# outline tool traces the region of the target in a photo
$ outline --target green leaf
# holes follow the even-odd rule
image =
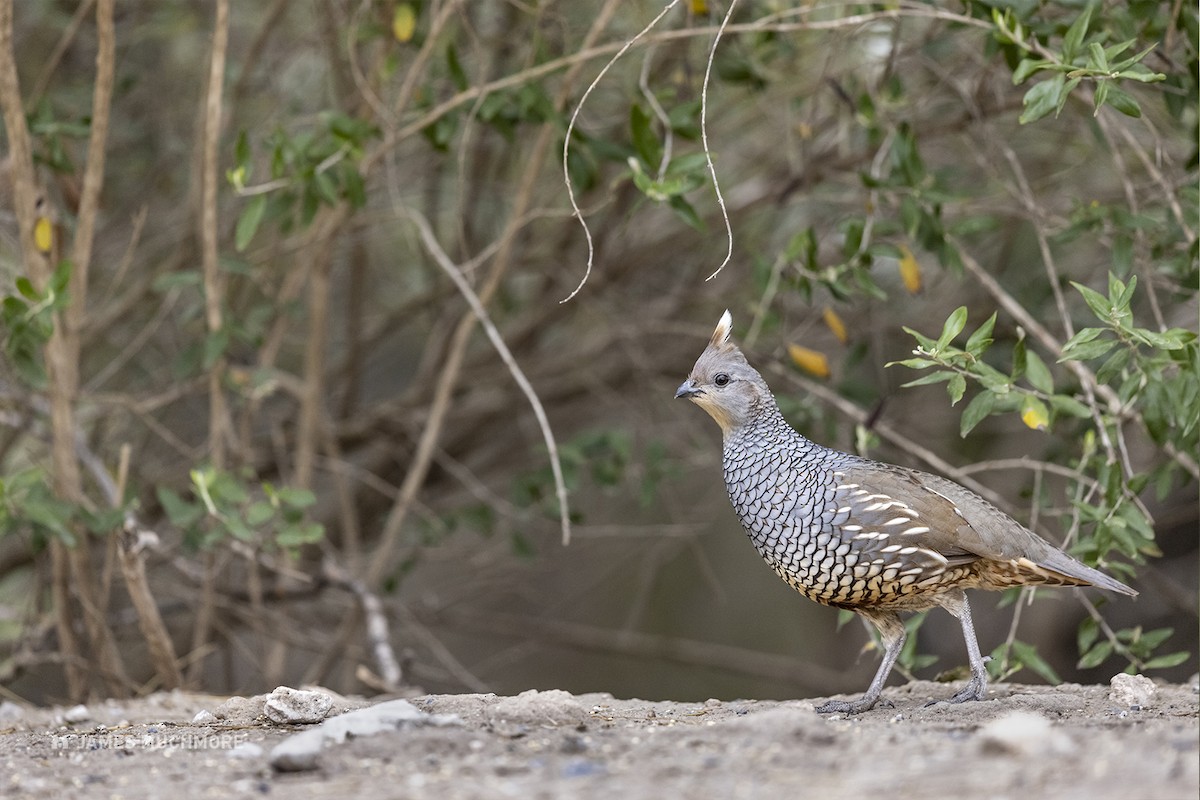
[[[1023,125],[1033,122],[1045,116],[1059,107],[1059,98],[1064,89],[1065,83],[1065,76],[1060,73],[1048,79],[1033,85],[1026,93],[1023,98],[1024,111],[1019,118],[1019,123]]]
[[[204,514],[204,508],[199,504],[190,503],[181,498],[179,494],[168,488],[159,485],[156,491],[157,498],[171,523],[180,528],[188,528],[197,522]]]
[[[1130,117],[1139,118],[1143,115],[1140,106],[1133,97],[1113,84],[1108,90],[1106,100],[1107,104],[1111,106],[1123,114]]]
[[[1092,10],[1090,3],[1069,28],[1063,39],[1062,61],[1069,64],[1073,62],[1077,54],[1079,54],[1081,45],[1089,27]]]
[[[1051,406],[1057,411],[1078,418],[1087,418],[1091,417],[1091,411],[1087,406],[1071,397],[1062,395],[1052,395],[1049,399]]]
[[[252,526],[257,527],[263,524],[272,518],[275,514],[275,510],[269,503],[259,502],[255,502],[246,510],[246,523]]]
[[[1077,76],[1069,79],[1058,93],[1058,98],[1055,110],[1056,117],[1060,115],[1070,94],[1081,82],[1082,78]]]
[[[1051,68],[1056,66],[1056,62],[1049,60],[1035,60],[1026,58],[1021,60],[1013,73],[1012,82],[1014,86],[1022,83],[1031,75],[1043,69]]]
[[[966,343],[965,350],[973,356],[978,357],[982,354],[993,341],[992,335],[997,317],[997,313],[995,312],[971,334]]]
[[[909,388],[924,385],[949,381],[956,376],[955,372],[942,370],[927,374],[906,383],[902,384],[902,388]],[[925,361],[922,359],[911,359],[908,361]],[[908,365],[903,362],[892,362],[893,364],[898,363]],[[932,366],[934,362],[928,362],[928,366]]]
[[[276,543],[282,547],[294,547],[314,543],[321,540],[325,533],[324,527],[318,523],[309,521],[297,524],[285,526],[276,537]]]
[[[1027,359],[1027,347],[1024,330],[1018,327],[1018,339],[1014,345],[1012,358],[1013,366],[1010,380],[1014,383],[1024,376]]]
[[[32,283],[28,277],[22,276],[16,279],[15,286],[18,292],[27,299],[31,301],[36,302],[40,300],[40,296],[34,288]]]
[[[960,435],[965,438],[969,432],[991,413],[996,404],[996,395],[990,391],[982,391],[973,398],[963,411],[960,423]]]
[[[1145,663],[1145,669],[1164,669],[1177,666],[1183,663],[1189,659],[1191,654],[1186,651],[1182,651],[1171,654],[1155,657]]]
[[[1079,283],[1072,281],[1071,283],[1082,296],[1095,315],[1102,320],[1108,320],[1112,314],[1113,308],[1108,298],[1096,291]]]
[[[966,387],[965,378],[960,374],[953,374],[947,385],[947,390],[952,406],[956,405],[962,398],[965,393]]]
[[[1014,653],[1023,666],[1027,667],[1052,684],[1062,683],[1061,679],[1049,664],[1040,656],[1035,648],[1025,643],[1014,640],[1012,644]]]
[[[296,508],[305,508],[313,505],[316,501],[316,495],[311,491],[293,487],[282,487],[277,493],[280,500],[283,504]]]
[[[1044,362],[1036,352],[1029,350],[1026,357],[1026,376],[1032,386],[1045,394],[1053,394],[1054,388],[1052,374]]]
[[[632,142],[635,150],[647,169],[657,172],[662,156],[662,145],[653,129],[652,118],[642,108],[639,104],[632,104],[630,110],[630,125]]]
[[[1078,662],[1077,668],[1082,669],[1089,669],[1097,667],[1102,663],[1111,655],[1113,648],[1112,642],[1104,640],[1099,642],[1088,651]]]
[[[1087,617],[1079,624],[1077,635],[1077,642],[1079,653],[1086,653],[1092,646],[1098,638],[1100,630],[1097,621],[1091,617]]]
[[[934,349],[938,351],[943,350],[963,329],[967,319],[967,310],[965,306],[960,306],[949,316],[945,322],[940,336],[935,345]]]
[[[238,517],[235,516],[224,519],[226,529],[236,538],[243,541],[250,541],[254,539],[254,532],[247,524]]]
[[[706,226],[693,207],[682,195],[675,195],[670,198],[668,204],[684,222],[697,231],[702,232],[706,231]]]
[[[267,201],[267,195],[261,194],[253,197],[249,202],[238,219],[235,237],[235,247],[238,252],[242,252],[253,238],[263,218]]]
[[[1069,361],[1087,361],[1101,356],[1107,353],[1117,342],[1108,339],[1085,342],[1069,348],[1065,347],[1062,356],[1058,359],[1058,363]]]
[[[453,42],[446,46],[446,60],[449,73],[456,88],[459,92],[465,91],[469,87],[470,82],[462,66]]]

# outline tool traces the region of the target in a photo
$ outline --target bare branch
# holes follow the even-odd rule
[[[427,249],[437,263],[453,282],[470,306],[514,380],[524,393],[534,412],[548,450],[558,499],[563,546],[570,543],[570,521],[567,491],[555,439],[542,403],[505,343],[480,300],[457,267],[441,247],[427,221],[419,212],[410,208],[404,212],[416,226]]]

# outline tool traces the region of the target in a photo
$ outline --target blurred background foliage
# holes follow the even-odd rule
[[[796,596],[763,565],[740,531],[721,485],[719,433],[695,408],[670,401],[723,309],[797,428],[822,443],[949,475],[982,490],[1018,518],[1140,590],[1136,603],[1054,590],[976,600],[980,638],[1000,678],[1100,681],[1125,668],[1181,680],[1197,671],[1197,375],[1197,15],[1195,5],[1166,2],[738,2],[419,2],[339,0],[252,3],[43,2],[2,5],[11,27],[0,184],[0,262],[5,351],[0,384],[0,680],[11,694],[42,701],[179,686],[234,693],[315,681],[342,691],[563,689],[678,699],[819,695],[856,689],[875,669],[866,634]],[[964,660],[948,618],[932,617],[911,640],[902,663],[911,674],[953,677]],[[569,497],[571,544],[563,548],[560,503],[543,429],[518,374],[543,406]],[[519,374],[478,326],[462,285],[484,305]],[[733,239],[731,246],[702,141],[707,140]]]

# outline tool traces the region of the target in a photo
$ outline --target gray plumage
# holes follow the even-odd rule
[[[874,707],[904,642],[905,632],[897,612],[942,606],[961,621],[972,672],[971,681],[950,700],[954,703],[986,696],[987,674],[977,643],[964,588],[999,590],[1021,585],[1092,586],[1133,596],[1132,588],[1070,557],[970,490],[939,476],[887,464],[826,448],[801,436],[784,419],[767,384],[730,339],[731,320],[728,310],[676,397],[687,397],[708,412],[723,429],[723,473],[732,505],[760,555],[782,579],[810,600],[855,611],[876,625],[886,646],[882,663],[866,695],[854,702],[832,700],[816,710],[855,713]]]

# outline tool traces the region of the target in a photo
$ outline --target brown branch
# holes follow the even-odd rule
[[[217,0],[205,109],[202,147],[200,235],[207,330],[209,336],[216,336],[223,327],[222,306],[224,295],[224,281],[219,270],[217,197],[218,149],[221,130],[222,94],[228,39],[229,0]],[[225,465],[227,438],[232,432],[222,385],[226,362],[222,355],[212,364],[209,374],[209,456],[214,469],[223,469]],[[198,680],[203,671],[214,610],[215,594],[215,565],[212,553],[207,553],[204,561],[205,575],[201,595],[201,605],[195,618],[190,652],[196,657],[188,666],[187,679],[193,683]]]
[[[294,484],[301,488],[311,488],[314,466],[320,438],[320,424],[323,406],[325,367],[325,351],[328,340],[330,284],[333,245],[351,211],[348,203],[342,203],[319,217],[308,270],[309,288],[307,331],[304,360],[304,379],[297,425]]]
[[[2,108],[9,151],[8,156],[15,214],[17,219],[22,258],[26,272],[39,289],[44,288],[50,276],[50,259],[37,248],[34,237],[39,196],[33,164],[31,143],[21,100],[18,76],[13,49],[13,0],[0,0],[0,104]],[[75,633],[70,592],[70,566],[66,545],[55,538],[50,544],[51,566],[51,586],[60,651],[69,695],[74,700],[84,700],[88,690],[88,675],[83,666],[82,646]]]
[[[202,146],[201,189],[202,193],[199,238],[201,242],[203,279],[205,292],[205,312],[208,336],[217,336],[223,327],[224,280],[219,268],[217,191],[218,185],[218,152],[221,129],[223,84],[228,43],[229,0],[217,0],[205,109]],[[209,378],[210,415],[209,420],[210,459],[216,469],[224,468],[230,425],[222,384],[225,367],[225,358],[219,357],[210,369]]]
[[[157,674],[159,689],[173,689],[182,686],[182,675],[172,641],[150,587],[146,574],[143,544],[140,540],[144,534],[131,513],[120,532],[116,534],[118,538],[120,566],[131,602],[137,615],[139,628],[148,648],[151,661]],[[121,457],[116,486],[110,502],[115,508],[121,506],[127,479],[131,448],[125,444],[121,449]]]

